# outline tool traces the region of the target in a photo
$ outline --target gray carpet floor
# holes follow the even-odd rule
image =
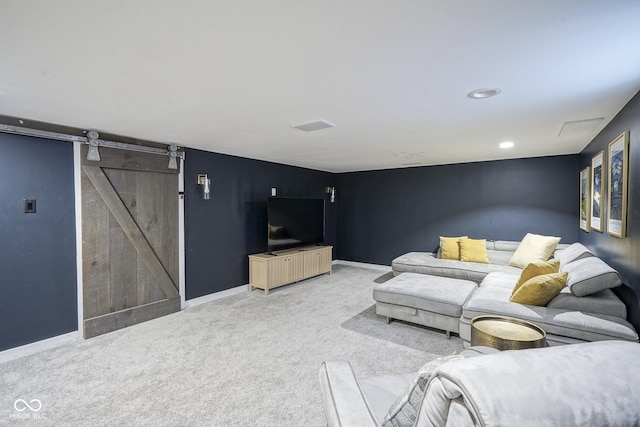
[[[78,340],[63,346],[0,364],[0,425],[101,426],[125,425],[146,426],[326,426],[321,403],[318,378],[319,365],[326,359],[348,359],[359,376],[411,372],[434,358],[462,350],[462,341],[456,337],[446,340],[443,333],[401,322],[387,323],[375,314],[372,291],[383,271],[336,264],[334,273],[276,289],[267,297],[260,291],[246,292],[201,305],[158,319],[88,340]],[[30,411],[19,412],[13,407],[17,399],[38,399],[42,406],[37,419],[26,417]]]

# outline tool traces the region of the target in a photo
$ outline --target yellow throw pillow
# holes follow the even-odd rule
[[[511,259],[508,265],[522,268],[526,267],[528,264],[537,260],[548,260],[560,241],[560,237],[545,236],[527,233],[519,245]]]
[[[453,237],[446,237],[440,236],[440,240],[441,258],[444,259],[460,260],[460,254],[459,243],[458,243],[460,239],[467,239],[469,236]]]
[[[489,263],[486,247],[486,239],[470,239],[459,239],[460,253],[460,260],[466,262]]]
[[[546,306],[551,300],[557,296],[566,285],[568,277],[568,272],[559,272],[536,276],[530,279],[520,286],[518,290],[511,296],[510,301],[516,303],[540,306]]]
[[[518,281],[516,283],[514,287],[511,295],[513,296],[520,286],[526,282],[533,277],[545,274],[555,273],[559,272],[560,262],[558,259],[554,259],[547,261],[542,261],[538,260],[527,265],[523,270]]]

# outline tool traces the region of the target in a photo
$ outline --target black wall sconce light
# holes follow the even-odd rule
[[[330,203],[334,203],[336,198],[336,191],[335,187],[327,187],[326,190],[327,193],[330,194]]]

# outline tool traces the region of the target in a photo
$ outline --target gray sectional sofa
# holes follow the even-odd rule
[[[468,344],[471,338],[470,322],[473,317],[480,315],[502,315],[527,320],[543,328],[547,333],[547,343],[553,345],[605,340],[615,340],[638,341],[638,334],[627,320],[626,305],[609,289],[622,284],[618,273],[581,244],[559,245],[553,256],[560,260],[560,271],[568,272],[568,286],[546,306],[534,306],[509,302],[512,290],[523,269],[507,265],[520,242],[490,241],[486,244],[490,264],[483,264],[441,259],[437,254],[412,252],[397,258],[392,262],[393,273],[399,276],[375,287],[373,294],[377,313],[390,319],[398,319],[456,333]]]
[[[640,426],[640,371],[636,368],[640,355],[640,345],[621,341],[601,341],[558,347],[498,352],[484,347],[472,347],[457,355],[444,357],[427,363],[418,373],[383,375],[357,379],[349,362],[338,360],[324,362],[319,373],[323,405],[328,426],[355,427],[372,426],[453,426]]]

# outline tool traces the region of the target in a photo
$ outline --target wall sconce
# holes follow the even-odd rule
[[[197,184],[202,185],[202,189],[203,199],[205,200],[209,200],[210,198],[210,188],[211,180],[209,179],[207,174],[198,174],[197,177]]]
[[[330,194],[330,202],[333,203],[335,202],[336,194],[336,192],[335,187],[327,187],[326,190],[327,193]]]

